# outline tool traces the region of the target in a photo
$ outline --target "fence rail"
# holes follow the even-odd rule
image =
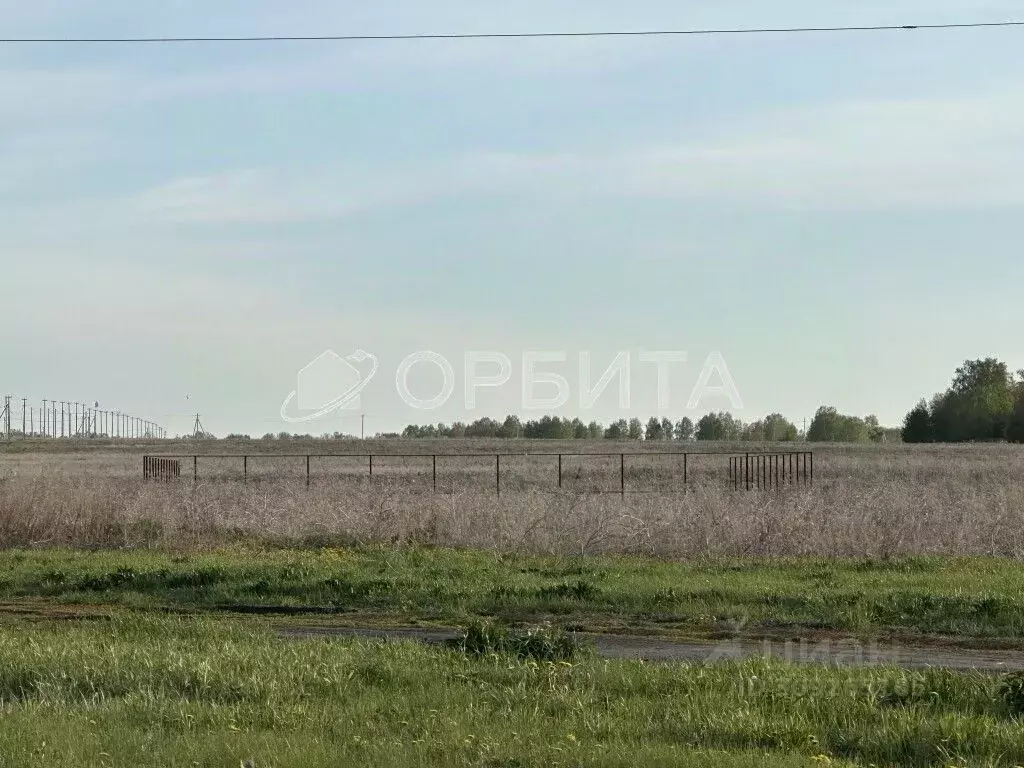
[[[767,490],[780,489],[787,486],[803,486],[812,485],[814,480],[814,452],[788,452],[784,453],[734,455],[729,458],[729,477],[732,487],[736,490]]]
[[[390,480],[416,490],[435,492],[457,487],[489,488],[497,495],[531,490],[574,491],[595,494],[664,493],[685,492],[693,488],[724,485],[731,490],[778,490],[792,486],[810,486],[813,482],[813,452],[731,455],[718,452],[643,452],[587,453],[395,454],[162,454],[143,457],[143,477],[147,480],[172,480],[189,475],[194,483],[201,480],[250,483],[283,478],[304,482],[308,487],[323,480],[379,481]],[[728,459],[727,475],[722,461]]]
[[[176,459],[172,459],[160,457],[147,457],[143,458],[143,471],[145,480],[157,480],[170,481],[181,477],[181,461]]]

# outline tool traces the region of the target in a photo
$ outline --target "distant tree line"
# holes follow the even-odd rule
[[[329,433],[324,433],[320,435],[304,434],[295,434],[283,431],[278,433],[266,433],[259,440],[264,441],[304,441],[321,440],[328,441],[355,440],[359,438],[339,432]],[[227,436],[227,440],[240,440],[247,441],[252,439],[249,435],[241,434],[233,434]]]
[[[807,438],[808,442],[853,443],[884,443],[901,442],[901,431],[897,428],[884,428],[876,416],[870,415],[863,418],[839,413],[835,407],[822,406],[817,412],[808,430]]]
[[[846,443],[899,442],[902,430],[882,428],[874,415],[863,418],[840,414],[834,407],[821,407],[805,434],[781,414],[774,413],[748,424],[727,412],[711,412],[695,422],[687,417],[677,420],[653,417],[644,422],[640,418],[622,419],[606,425],[593,421],[545,416],[539,419],[524,421],[512,414],[500,422],[487,417],[468,423],[409,425],[400,433],[383,433],[375,435],[375,439],[438,439],[479,438],[499,439],[640,441],[688,443],[697,442],[828,442]],[[355,440],[359,438],[339,432],[316,435],[282,432],[264,434],[261,441]],[[225,439],[237,441],[253,440],[248,434],[231,434]]]
[[[779,414],[773,414],[750,424],[745,424],[727,412],[708,414],[695,423],[687,417],[675,421],[668,418],[651,417],[645,424],[640,418],[622,419],[607,425],[594,421],[587,423],[578,418],[569,419],[549,416],[524,422],[512,414],[501,422],[486,417],[470,423],[456,422],[452,424],[412,425],[406,427],[400,437],[408,439],[466,438],[644,441],[659,442],[728,441],[796,441],[801,437],[797,427]]]
[[[780,414],[774,413],[750,423],[745,423],[728,412],[713,412],[702,417],[696,423],[687,417],[676,421],[666,418],[651,417],[646,423],[637,418],[619,420],[606,426],[596,422],[585,423],[581,420],[546,416],[541,419],[523,422],[517,416],[508,416],[502,423],[486,417],[470,423],[407,426],[400,437],[409,439],[468,438],[588,440],[702,442],[795,442],[803,440],[814,442],[899,442],[901,430],[883,428],[875,416],[859,417],[844,415],[831,407],[821,407],[805,435],[790,421]]]
[[[998,441],[1024,442],[1024,371],[1011,372],[1007,364],[993,358],[966,361],[955,373],[952,383],[945,392],[937,394],[929,401],[923,399],[905,417],[902,432],[903,440],[908,443]]]

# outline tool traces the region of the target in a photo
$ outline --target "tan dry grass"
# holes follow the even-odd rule
[[[498,499],[484,481],[491,469],[487,459],[468,463],[479,471],[482,485],[460,480],[456,489],[436,494],[410,492],[401,471],[378,478],[372,485],[363,477],[320,477],[309,490],[303,481],[281,479],[249,484],[204,479],[167,484],[141,482],[141,458],[126,453],[0,454],[0,547],[154,547],[203,550],[243,537],[268,537],[291,543],[381,541],[547,554],[623,553],[672,558],[739,556],[792,556],[887,557],[918,554],[1024,556],[1024,452],[1010,446],[925,447],[828,447],[817,451],[818,481],[813,489],[760,494],[728,491],[723,475],[708,474],[699,489],[685,495],[664,493],[596,496],[579,493],[509,492]],[[640,459],[630,483],[649,482],[658,472]],[[440,445],[418,445],[408,452],[475,447],[445,441]],[[540,450],[565,450],[580,446],[541,444]],[[619,450],[619,446],[596,445],[605,450]]]

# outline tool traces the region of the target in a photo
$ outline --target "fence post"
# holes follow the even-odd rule
[[[683,479],[684,491],[688,490],[688,453],[684,452],[683,457],[683,463],[684,475]]]
[[[194,455],[193,458],[193,476],[194,482],[197,482],[198,476],[198,456]]]
[[[561,490],[563,486],[563,458],[562,454],[558,454],[558,488]]]
[[[433,482],[433,489],[436,494],[437,488],[437,456],[436,454],[432,456]]]
[[[499,499],[501,494],[500,471],[500,453],[496,457],[496,492]]]
[[[809,454],[810,460],[810,480],[809,484],[812,485],[814,484],[814,456],[813,452]]]
[[[244,455],[243,460],[243,472],[244,482],[247,483],[248,474],[247,469],[247,463],[248,457]]]
[[[620,486],[621,494],[624,499],[625,495],[625,453],[620,454]]]
[[[306,483],[308,489],[310,486],[310,455],[306,454]]]
[[[369,477],[372,478],[374,473],[374,469],[373,460],[374,459],[373,454],[370,454],[368,458],[369,468]]]
[[[745,487],[747,491],[751,491],[751,473],[750,454],[746,452],[744,461],[745,467]]]

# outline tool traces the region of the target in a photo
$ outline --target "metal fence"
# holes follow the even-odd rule
[[[814,483],[814,452],[804,452],[734,455],[729,458],[729,478],[732,488],[736,490],[776,490],[790,486],[808,486]]]
[[[725,487],[736,490],[781,489],[788,486],[808,486],[813,480],[813,455],[809,452],[732,456],[722,453],[645,452],[627,453],[367,454],[222,454],[155,455],[143,457],[143,477],[148,480],[175,480],[183,476],[193,481],[256,483],[274,481],[292,481],[311,485],[343,481],[354,485],[383,484],[412,491],[430,492],[472,490],[501,494],[533,491],[608,494],[682,493],[698,487]]]
[[[157,480],[170,481],[181,477],[181,461],[176,459],[171,459],[160,457],[144,457],[143,462],[143,471],[145,480]]]

